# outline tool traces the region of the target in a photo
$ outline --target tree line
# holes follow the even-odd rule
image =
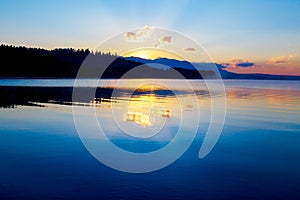
[[[101,78],[120,78],[127,72],[135,67],[144,64],[129,60],[125,58],[109,53],[97,52],[93,52],[88,49],[59,48],[50,50],[39,48],[30,48],[22,46],[0,45],[0,52],[1,59],[0,66],[0,78],[13,78],[17,77],[24,78],[75,78],[78,70],[88,55],[90,60],[92,60],[92,65],[95,65],[94,69],[97,70],[97,67],[107,67],[105,66],[108,62],[109,65],[103,74]],[[142,70],[144,74],[135,74],[128,77],[129,78],[177,78],[168,76],[167,70],[154,68],[144,65]],[[177,68],[177,70],[186,78],[196,78],[194,79],[202,78],[198,72],[194,70]],[[93,72],[86,74],[85,78],[100,78]]]

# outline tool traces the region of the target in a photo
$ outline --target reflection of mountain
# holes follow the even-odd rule
[[[0,99],[0,107],[9,108],[13,108],[17,106],[22,105],[35,106],[40,103],[56,103],[68,105],[72,105],[72,96],[73,88],[71,87],[25,87],[5,86],[1,86],[0,89],[1,98]],[[112,93],[113,89],[109,88],[98,88],[96,91],[95,97],[98,98],[102,97],[105,98],[110,98]],[[80,102],[73,103],[74,104],[84,105],[89,104],[94,99],[89,99],[85,97],[81,97]],[[84,90],[88,91],[91,89],[87,88],[82,88],[83,92]]]
[[[145,107],[149,107],[148,103],[152,101],[150,97],[156,98],[156,96],[164,97],[173,97],[175,94],[168,90],[164,90],[160,88],[153,90],[137,90],[132,94],[131,94],[132,90],[125,88],[105,88],[97,87],[94,98],[84,96],[80,97],[79,102],[72,102],[73,87],[37,87],[29,86],[31,87],[7,86],[0,86],[0,92],[1,96],[0,101],[0,108],[14,108],[21,105],[36,106],[41,104],[39,103],[54,103],[68,105],[88,105],[97,107],[101,107],[110,108],[111,104],[117,102],[111,98],[113,93],[114,92],[120,96],[124,95],[133,95],[137,97],[130,103],[138,102],[138,106],[140,107],[140,110],[131,110],[135,112],[145,111]],[[153,110],[159,115],[163,117],[168,117],[167,115],[168,111],[161,109],[159,110]],[[80,87],[81,93],[88,93],[94,88],[88,87]],[[182,92],[178,91],[176,92],[180,94],[186,94]]]

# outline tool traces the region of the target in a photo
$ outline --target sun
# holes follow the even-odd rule
[[[174,53],[162,49],[152,48],[145,48],[141,49],[138,49],[127,52],[121,55],[121,56],[126,57],[137,57],[147,59],[167,58],[172,59],[183,60],[183,58],[179,56]]]

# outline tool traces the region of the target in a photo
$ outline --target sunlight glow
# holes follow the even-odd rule
[[[181,60],[183,59],[179,56],[173,53],[162,49],[154,48],[148,48],[144,49],[139,49],[127,52],[122,55],[122,56],[127,57],[137,57],[147,59],[167,58]]]

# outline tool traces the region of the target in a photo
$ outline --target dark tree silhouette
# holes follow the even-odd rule
[[[106,63],[110,63],[106,70],[103,74],[101,78],[120,78],[127,72],[135,67],[143,64],[136,61],[129,60],[109,53],[105,54],[101,52],[92,52],[88,49],[83,49],[77,50],[70,48],[49,50],[38,48],[29,48],[21,46],[17,47],[16,46],[0,45],[0,52],[1,57],[0,68],[0,77],[5,78],[9,77],[14,78],[18,77],[23,78],[75,78],[78,71],[85,58],[89,55],[89,60],[92,60],[91,65],[92,69],[90,73],[84,74],[83,78],[99,78],[94,72],[101,67],[106,67]],[[169,74],[167,70],[154,68],[146,65],[143,68],[143,73],[129,76],[126,78],[179,78]],[[188,69],[174,68],[186,78],[201,79],[201,75],[195,70]],[[213,73],[212,71],[207,73]]]

